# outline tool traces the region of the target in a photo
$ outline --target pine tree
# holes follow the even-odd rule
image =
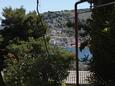
[[[64,50],[59,48],[52,48],[49,43],[49,39],[50,38],[46,37],[46,41],[48,50],[50,53],[47,52],[46,49],[45,43],[43,39],[44,34],[45,36],[46,30],[46,25],[42,25],[40,21],[40,16],[37,15],[36,12],[30,12],[26,14],[24,8],[14,9],[10,8],[6,8],[4,9],[3,10],[3,15],[5,18],[2,23],[6,27],[2,30],[0,30],[1,40],[0,44],[0,48],[6,49],[9,51],[14,53],[18,58],[18,62],[16,61],[12,61],[8,59],[3,61],[7,63],[6,72],[4,72],[4,80],[6,81],[6,85],[9,86],[59,86],[63,80],[67,77],[68,73],[69,66],[73,58],[71,57],[74,57]],[[3,80],[0,76],[1,81],[3,82]],[[1,57],[3,58],[5,58],[5,56]]]

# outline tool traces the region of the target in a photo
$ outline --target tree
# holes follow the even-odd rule
[[[45,55],[47,55],[45,50],[44,49],[44,45],[43,41],[37,40],[37,41],[33,39],[27,42],[23,42],[19,45],[14,44],[9,46],[9,49],[14,50],[16,52],[17,52],[19,59],[20,57],[20,62],[18,63],[8,64],[13,66],[8,66],[8,69],[6,73],[5,74],[5,79],[8,86],[41,86],[59,86],[64,79],[65,79],[68,74],[68,71],[67,73],[70,64],[73,58],[72,57],[69,53],[66,52],[61,49],[61,50],[57,48],[56,49],[57,50],[53,51],[54,49],[52,48],[48,48],[50,51],[50,53],[48,57]],[[15,83],[12,83],[13,82]]]
[[[19,62],[14,61],[12,62],[8,60],[4,61],[7,63],[8,67],[7,66],[6,71],[4,74],[4,78],[8,86],[51,86],[59,86],[61,83],[66,77],[68,73],[69,64],[70,64],[72,59],[73,59],[71,55],[63,50],[58,48],[55,49],[50,46],[48,42],[50,40],[47,37],[45,43],[47,43],[47,45],[49,53],[47,53],[44,42],[43,37],[45,35],[47,27],[42,25],[39,18],[41,18],[35,13],[37,12],[30,12],[27,14],[26,14],[24,9],[23,8],[15,9],[14,10],[11,8],[5,8],[3,11],[3,15],[5,18],[5,20],[1,23],[6,26],[3,30],[0,31],[1,36],[3,39],[1,42],[1,47],[6,49],[18,56]]]
[[[7,48],[7,47],[11,42],[12,44],[12,40],[20,39],[21,40],[27,40],[27,37],[31,36],[35,37],[39,37],[43,35],[44,33],[45,35],[45,28],[43,27],[39,28],[43,30],[39,30],[42,32],[37,33],[38,31],[37,32],[38,28],[36,28],[41,26],[42,25],[38,24],[39,22],[38,18],[39,18],[36,14],[35,12],[32,12],[26,15],[25,12],[26,11],[22,8],[13,10],[12,8],[6,8],[4,9],[3,10],[3,15],[5,18],[6,19],[2,21],[2,25],[6,26],[5,27],[4,29],[0,30],[0,50],[1,48],[0,52],[1,52],[0,54],[1,62],[4,63],[4,56],[5,56],[10,52]],[[2,71],[3,67],[1,63],[0,68],[1,70],[0,71]],[[1,53],[3,52],[2,50],[6,51],[4,52],[6,53]],[[34,28],[32,31],[33,26]],[[2,81],[4,80],[0,80],[1,81]],[[6,52],[7,50],[7,54]],[[0,79],[2,79],[1,77]],[[4,82],[0,82],[2,83]]]
[[[92,82],[97,86],[114,86],[115,84],[115,70],[114,72],[115,66],[115,53],[114,55],[115,48],[115,44],[114,35],[115,31],[114,28],[115,24],[114,21],[115,19],[114,14],[115,16],[114,6],[113,4],[105,6],[99,8],[95,8],[95,7],[99,5],[108,3],[114,1],[112,0],[95,0],[94,3],[94,10],[93,8],[92,15],[92,19],[89,20],[89,31],[90,31],[89,33],[91,38],[90,43],[90,49],[93,56],[91,60],[90,67],[91,65],[90,69],[92,73],[93,71],[92,80],[93,80]]]

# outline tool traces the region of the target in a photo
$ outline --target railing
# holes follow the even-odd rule
[[[88,71],[79,71],[79,84],[90,84],[88,80],[89,76],[90,78],[91,73]],[[76,84],[76,71],[69,71],[68,70],[69,74],[66,80],[65,79],[66,84]]]
[[[76,84],[76,71],[69,71],[68,70],[69,74],[66,80],[65,79],[66,84]]]

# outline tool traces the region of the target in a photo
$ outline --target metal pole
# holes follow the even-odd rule
[[[75,3],[75,40],[76,48],[75,46],[76,50],[76,86],[79,86],[79,64],[78,51],[78,14],[77,5],[83,2],[86,2],[88,0],[82,0],[80,1]]]
[[[75,38],[76,50],[76,86],[79,86],[79,69],[78,64],[79,66],[78,57],[78,17],[77,6],[77,2],[75,5]]]

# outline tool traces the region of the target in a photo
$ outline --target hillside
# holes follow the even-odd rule
[[[72,10],[63,10],[65,11],[61,11],[49,12],[51,11],[44,13],[43,12],[43,17],[45,21],[48,26],[47,35],[49,35],[51,38],[50,43],[53,45],[55,45],[63,47],[67,49],[68,47],[71,48],[75,46],[75,39],[74,34],[75,34],[73,26],[74,18],[74,11]],[[78,17],[80,22],[85,21],[91,17],[91,13],[90,12],[86,13],[83,12],[90,10],[88,9],[80,9],[79,11],[78,9],[79,15]],[[88,67],[89,66],[81,62],[79,62],[79,70],[87,70]],[[76,68],[76,62],[74,61],[71,68],[74,69]],[[79,35],[79,42],[80,42],[85,39],[88,37],[84,38],[81,38]],[[84,30],[82,29],[77,32],[81,33],[85,31]]]
[[[73,45],[75,44],[74,37],[74,32],[75,34],[73,26],[75,25],[72,25],[74,21],[74,11],[72,10],[63,10],[65,11],[61,11],[49,12],[51,11],[43,13],[43,18],[48,26],[47,35],[49,35],[51,38],[51,42],[50,40],[51,44],[53,44],[58,45],[63,47],[68,46],[70,46],[70,44]],[[82,20],[86,21],[89,17],[90,19],[91,14],[90,12],[86,13],[83,12],[90,10],[88,9],[80,9],[79,11],[78,9],[79,17],[78,15],[79,21],[84,21]],[[83,32],[85,31],[81,29],[82,30],[78,32],[80,33],[81,32]],[[80,36],[79,37],[80,39]]]

